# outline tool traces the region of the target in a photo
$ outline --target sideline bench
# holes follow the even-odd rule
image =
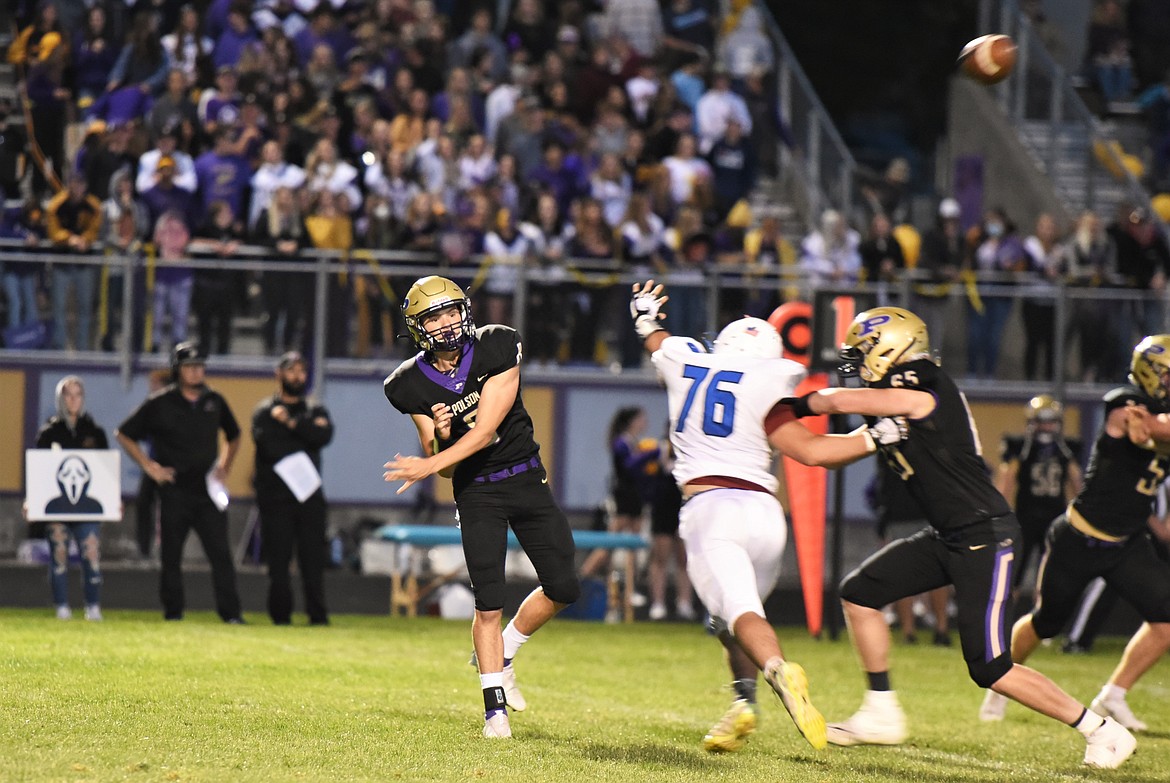
[[[391,615],[417,616],[418,602],[432,590],[454,577],[456,572],[436,577],[431,584],[420,590],[418,579],[424,555],[431,547],[462,544],[459,528],[452,526],[424,525],[385,525],[375,531],[376,539],[396,544],[391,575]],[[615,584],[611,581],[607,602],[607,610],[615,609],[620,600],[623,622],[633,622],[632,602],[635,564],[634,551],[647,548],[647,542],[637,534],[586,530],[572,530],[574,541],[579,550],[605,549],[612,550],[630,550],[630,555],[625,558],[624,590],[619,597]],[[520,550],[520,544],[510,529],[508,535],[508,550]]]

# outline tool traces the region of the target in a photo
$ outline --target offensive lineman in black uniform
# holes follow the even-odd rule
[[[870,684],[860,710],[847,720],[828,726],[828,740],[836,745],[899,744],[908,736],[904,714],[888,679],[890,636],[881,608],[897,599],[954,584],[962,649],[971,679],[1079,730],[1087,741],[1085,765],[1115,769],[1131,755],[1137,742],[1121,724],[1091,712],[1040,673],[1012,662],[1007,631],[1007,602],[1021,529],[1005,499],[994,487],[978,448],[979,443],[965,398],[948,375],[931,358],[926,325],[909,310],[881,306],[856,316],[841,347],[841,376],[859,375],[868,389],[833,388],[793,399],[794,414],[801,416],[831,413],[907,417],[910,436],[899,444],[880,449],[887,464],[906,481],[911,494],[923,508],[931,527],[883,548],[845,578],[839,590],[852,637]]]
[[[1126,692],[1170,647],[1170,565],[1156,555],[1148,527],[1154,497],[1170,469],[1170,335],[1150,335],[1135,347],[1131,363],[1130,386],[1116,388],[1105,395],[1105,424],[1094,445],[1082,491],[1050,528],[1040,574],[1039,599],[1033,612],[1016,621],[1012,634],[1012,658],[1022,663],[1043,640],[1057,635],[1071,615],[1086,585],[1098,575],[1134,606],[1145,622],[1129,642],[1116,669],[1090,707],[1137,731],[1147,727],[1133,715],[1125,699]],[[1003,708],[989,694],[980,713],[982,720],[1002,718]]]
[[[1063,512],[1069,499],[1078,493],[1081,485],[1081,473],[1077,457],[1081,443],[1063,438],[1063,405],[1050,395],[1044,394],[1032,398],[1026,406],[1027,424],[1023,436],[1005,436],[1002,443],[1000,465],[996,473],[995,486],[1006,498],[1014,499],[1013,506],[1022,530],[1022,549],[1014,571],[1014,598],[1018,598],[1018,591],[1031,563],[1033,553],[1042,554],[1045,535],[1053,520]]]
[[[568,521],[552,497],[520,391],[521,342],[518,332],[501,324],[475,328],[468,299],[457,285],[443,277],[429,276],[414,282],[402,305],[405,322],[420,353],[402,363],[384,382],[385,395],[396,409],[413,417],[426,457],[398,456],[386,463],[385,481],[404,481],[398,492],[436,472],[446,476],[451,468],[465,557],[475,597],[473,638],[485,703],[485,738],[507,738],[512,735],[504,702],[517,712],[527,706],[516,684],[512,660],[521,645],[538,629],[579,596],[573,539]],[[540,582],[501,634],[500,627],[504,597],[504,564],[509,524],[535,567]]]

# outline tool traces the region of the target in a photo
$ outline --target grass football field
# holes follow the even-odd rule
[[[1164,782],[1170,778],[1170,663],[1162,661],[1129,696],[1131,705],[1154,729],[1140,738],[1137,755],[1118,771],[1092,771],[1081,766],[1084,744],[1078,733],[1012,704],[1003,724],[980,724],[975,716],[983,694],[968,679],[957,648],[895,646],[892,675],[911,725],[911,739],[904,747],[813,750],[801,738],[777,699],[763,685],[761,726],[742,751],[715,757],[702,751],[699,739],[731,702],[720,647],[696,625],[553,622],[523,649],[515,664],[529,710],[512,716],[513,742],[481,739],[482,703],[475,671],[469,666],[470,624],[429,618],[336,617],[332,628],[274,627],[258,615],[246,626],[225,626],[208,613],[191,613],[183,623],[163,623],[156,612],[109,611],[102,624],[57,621],[47,610],[0,611],[0,781],[205,781],[229,783],[288,781],[623,781],[940,781],[944,783],[1099,780]],[[787,655],[808,669],[814,701],[829,720],[844,718],[858,706],[864,684],[847,641],[815,641],[798,627],[780,629]],[[1087,703],[1118,660],[1124,639],[1104,639],[1090,656],[1069,656],[1044,648],[1032,659],[1036,666]]]

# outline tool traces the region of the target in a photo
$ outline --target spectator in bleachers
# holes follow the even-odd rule
[[[715,52],[715,40],[716,30],[715,20],[706,3],[693,0],[671,0],[663,6],[662,15],[664,35],[662,42],[664,49],[673,54],[676,61],[679,53],[698,55],[708,60],[713,59]]]
[[[186,262],[186,249],[191,237],[185,216],[169,211],[162,214],[155,225],[152,239],[156,250],[154,282],[152,294],[152,352],[161,352],[186,340],[194,283],[194,271]],[[169,340],[167,331],[164,324],[169,324]]]
[[[253,230],[262,211],[267,208],[276,189],[284,187],[296,190],[305,182],[306,176],[303,169],[284,160],[282,146],[278,141],[268,140],[261,149],[261,164],[251,176],[251,200],[248,216],[248,227]]]
[[[1024,373],[1027,380],[1041,380],[1051,382],[1054,378],[1055,326],[1055,297],[1038,296],[1025,298],[1021,304],[1025,335]],[[1038,216],[1034,234],[1025,240],[1024,245],[1028,253],[1029,286],[1038,294],[1054,294],[1059,280],[1066,274],[1068,267],[1068,251],[1054,217],[1046,212]],[[1042,373],[1039,366],[1039,355],[1042,351],[1045,359]]]
[[[331,101],[335,87],[340,82],[341,77],[333,49],[326,43],[318,43],[313,49],[310,57],[303,70],[304,77],[313,90],[314,94],[324,101]]]
[[[214,146],[196,159],[195,166],[198,183],[199,214],[193,222],[198,223],[207,212],[212,201],[222,200],[228,203],[234,215],[243,215],[246,206],[245,196],[251,174],[251,169],[247,160],[235,151],[232,128],[222,126],[217,129],[214,139]]]
[[[72,95],[64,82],[69,53],[60,33],[55,30],[55,12],[53,3],[48,3],[41,10],[40,22],[33,27],[34,33],[28,37],[28,59],[14,59],[12,48],[9,53],[10,61],[26,64],[25,85],[30,108],[29,115],[32,125],[34,139],[44,159],[44,165],[60,176],[68,169],[64,144],[67,107]],[[33,191],[43,195],[52,180],[45,177],[42,166],[38,165],[33,170]],[[49,31],[38,37],[35,33],[41,29],[41,25],[46,25]]]
[[[231,354],[232,320],[237,304],[242,304],[245,277],[238,270],[199,268],[194,273],[192,304],[197,321],[199,343],[208,354]],[[232,260],[245,239],[242,221],[238,220],[227,201],[217,200],[209,205],[206,219],[196,232],[187,249],[193,257],[206,260],[227,261]]]
[[[700,143],[700,150],[705,154],[726,132],[729,120],[734,119],[738,120],[744,133],[750,135],[754,126],[743,97],[731,91],[730,73],[722,67],[717,67],[713,74],[710,88],[699,101],[695,113]]]
[[[421,89],[415,89],[410,94],[409,103],[404,112],[398,114],[391,122],[390,133],[393,151],[410,154],[425,138],[425,126],[428,115],[428,97],[425,91]]]
[[[392,150],[384,159],[367,167],[363,177],[363,182],[368,195],[377,195],[384,199],[390,210],[390,216],[396,225],[401,225],[405,222],[410,203],[421,192],[421,188],[408,168],[407,153]]]
[[[878,214],[871,217],[868,237],[859,245],[859,252],[866,281],[874,283],[892,283],[898,279],[906,264],[902,248],[892,233],[892,225],[888,217],[883,214]],[[889,303],[882,300],[879,304],[884,305]]]
[[[158,135],[155,147],[143,153],[138,159],[137,174],[134,181],[138,193],[144,193],[151,189],[156,182],[159,163],[163,158],[169,158],[175,165],[174,182],[175,186],[193,193],[197,190],[199,184],[194,161],[188,154],[179,148],[180,125],[176,124],[167,124]]]
[[[167,52],[173,68],[178,69],[183,75],[187,88],[192,88],[201,83],[205,83],[211,75],[213,66],[212,55],[216,45],[214,40],[200,33],[200,22],[198,10],[192,5],[187,4],[180,9],[177,25],[173,31],[162,36],[160,43]]]
[[[548,276],[530,279],[527,299],[529,323],[542,324],[542,328],[532,330],[527,340],[526,350],[529,359],[538,363],[556,362],[566,326],[568,304],[565,294],[564,264],[575,229],[559,212],[556,200],[551,194],[541,193],[537,197],[528,220],[521,223],[519,229],[529,240],[534,255]]]
[[[749,230],[744,236],[743,247],[744,260],[753,274],[777,272],[782,264],[790,264],[795,257],[795,250],[781,232],[779,219],[772,214],[762,219],[758,228]],[[748,290],[744,305],[744,314],[766,319],[780,303],[780,296],[776,286],[763,284]]]
[[[650,121],[651,106],[655,101],[662,86],[658,77],[656,67],[652,61],[646,60],[640,63],[637,75],[625,82],[625,89],[629,102],[633,120],[640,127],[647,127]]]
[[[1120,351],[1122,342],[1115,313],[1124,307],[1124,303],[1091,296],[1092,289],[1118,287],[1121,282],[1117,269],[1117,246],[1095,213],[1087,211],[1079,215],[1069,246],[1069,284],[1091,295],[1072,299],[1068,334],[1075,334],[1079,341],[1079,349],[1081,380],[1087,383],[1120,381],[1129,358]]]
[[[631,177],[622,169],[619,158],[610,152],[602,155],[600,162],[590,179],[590,196],[601,203],[606,223],[612,228],[617,228],[623,223],[631,197],[632,187]]]
[[[78,108],[85,110],[105,91],[111,71],[119,54],[120,47],[112,39],[104,5],[93,5],[87,12],[83,26],[73,34],[72,59]]]
[[[200,96],[198,108],[198,118],[203,131],[207,135],[213,137],[221,126],[229,129],[239,118],[239,108],[242,98],[238,91],[238,78],[234,66],[220,66],[216,71],[215,88],[204,90]]]
[[[91,120],[87,125],[83,141],[76,154],[72,168],[85,178],[90,191],[101,200],[108,195],[109,180],[114,171],[125,166],[134,166],[134,156],[130,154],[127,147],[131,130],[127,124],[111,129],[104,120]]]
[[[743,133],[743,129],[735,118],[728,121],[726,132],[713,146],[708,155],[712,173],[715,214],[720,219],[724,218],[735,204],[748,196],[755,184],[758,173],[758,166],[753,146]]]
[[[463,147],[463,154],[458,158],[459,176],[459,188],[464,191],[468,191],[485,186],[495,178],[497,164],[495,157],[484,136],[478,133],[471,136]]]
[[[24,69],[26,73],[38,62],[44,61],[51,51],[64,44],[67,28],[61,21],[57,4],[51,0],[44,0],[38,3],[34,21],[20,32],[9,46],[7,53],[7,61]]]
[[[7,259],[3,264],[0,272],[7,303],[7,328],[12,330],[33,326],[39,319],[38,297],[44,265],[36,262]],[[0,238],[7,240],[17,240],[23,242],[26,250],[31,250],[39,246],[44,230],[42,213],[35,199],[29,198],[19,207],[0,209]]]
[[[513,323],[514,296],[517,289],[519,267],[526,265],[533,253],[533,243],[527,235],[520,232],[514,215],[507,210],[502,209],[497,212],[494,228],[486,233],[483,242],[484,251],[490,265],[483,287],[486,322],[508,324]]]
[[[327,286],[326,356],[343,357],[349,354],[349,324],[354,296],[354,286],[347,271],[349,254],[353,247],[353,225],[347,191],[323,187],[315,192],[314,203],[304,221],[311,246],[317,250],[334,251],[326,257],[340,268],[338,272],[327,276]],[[306,325],[313,323],[311,315],[316,309],[310,306],[306,313]]]
[[[171,69],[167,76],[164,91],[154,103],[147,118],[146,128],[151,138],[157,138],[169,128],[175,129],[179,148],[185,151],[189,150],[195,137],[195,131],[199,124],[197,106],[191,99],[186,79],[181,70]]]
[[[1093,10],[1088,32],[1086,59],[1095,83],[1106,103],[1129,100],[1134,79],[1129,37],[1126,29],[1123,9],[1119,0],[1098,0]]]
[[[173,157],[164,156],[159,159],[156,169],[154,186],[142,193],[142,200],[147,208],[152,230],[160,216],[168,211],[185,216],[184,220],[196,221],[197,200],[193,193],[176,185],[177,166]]]
[[[602,25],[605,35],[621,39],[641,57],[651,57],[657,52],[663,40],[664,30],[661,10],[657,0],[608,0]]]
[[[679,136],[675,154],[664,159],[662,163],[669,175],[671,197],[676,206],[692,201],[701,205],[708,203],[709,199],[712,171],[707,161],[697,155],[695,137],[687,132]]]
[[[584,194],[588,190],[583,178],[579,158],[575,155],[567,154],[565,146],[558,138],[547,138],[542,145],[542,163],[534,167],[526,177],[533,187],[549,191],[554,195],[562,212],[567,212],[571,202]]]
[[[742,84],[751,74],[758,72],[769,73],[774,69],[774,57],[771,43],[764,30],[764,20],[759,10],[749,5],[740,12],[733,28],[722,37],[718,45],[718,59],[725,64],[735,81]]]
[[[402,249],[418,253],[437,253],[439,246],[439,236],[442,227],[438,218],[438,214],[446,214],[440,203],[436,204],[432,196],[424,191],[417,194],[410,203],[402,229],[401,238]]]
[[[961,208],[957,200],[947,197],[939,203],[935,224],[923,234],[917,268],[920,274],[919,281],[914,290],[913,311],[921,317],[927,326],[928,333],[939,347],[943,346],[947,323],[946,312],[952,285],[958,278],[960,268],[964,265],[966,250],[965,239],[960,222]]]
[[[801,241],[800,264],[809,277],[809,282],[816,284],[830,284],[838,286],[850,286],[856,283],[861,269],[862,260],[859,252],[860,238],[858,232],[852,229],[839,211],[828,209],[822,213],[819,226]]]
[[[69,346],[77,350],[90,350],[98,266],[90,264],[67,263],[55,263],[52,271],[53,347],[62,350]],[[74,173],[67,178],[66,187],[50,200],[45,211],[47,237],[52,244],[55,252],[67,254],[88,254],[98,241],[101,223],[101,202],[88,191],[84,176]],[[66,328],[69,311],[75,315],[76,329],[73,341],[67,340]],[[75,305],[71,310],[67,308],[70,288],[74,292]]]
[[[907,222],[909,217],[911,169],[909,163],[905,158],[897,157],[890,161],[881,175],[865,170],[858,170],[859,188],[869,215],[884,214],[894,225]]]
[[[1165,237],[1146,209],[1138,208],[1131,211],[1124,224],[1112,232],[1117,248],[1118,270],[1126,285],[1143,297],[1133,305],[1132,321],[1127,334],[1123,333],[1122,338],[1128,344],[1133,344],[1144,336],[1159,333],[1163,324],[1163,298],[1170,269],[1170,248]]]
[[[510,155],[502,155],[499,159],[495,177],[490,184],[489,191],[490,198],[502,208],[507,209],[513,214],[522,214],[523,210],[527,208],[529,200],[525,186],[519,181],[517,169],[514,157]]]
[[[109,197],[102,203],[100,243],[114,258],[104,267],[105,273],[102,278],[105,292],[103,299],[106,309],[100,341],[101,351],[114,350],[114,339],[128,319],[132,327],[132,345],[141,346],[141,318],[125,312],[124,289],[123,285],[125,272],[124,259],[129,255],[137,255],[141,250],[143,240],[150,235],[151,226],[147,207],[135,196],[134,181],[131,168],[126,167],[114,173],[110,180]]]
[[[28,138],[23,123],[18,124],[10,121],[13,106],[8,99],[0,98],[0,195],[6,195],[11,198],[17,196],[21,190],[21,183],[24,179],[28,162],[27,147]]]
[[[244,0],[231,4],[226,19],[227,24],[217,39],[212,54],[213,64],[217,67],[227,65],[234,66],[240,61],[243,51],[259,41],[259,37],[252,25],[249,15],[251,3]]]
[[[106,90],[108,94],[120,89],[135,89],[147,95],[161,91],[171,64],[169,55],[161,43],[156,28],[156,16],[147,12],[140,12],[133,17],[132,26],[116,61],[110,72]]]
[[[448,47],[448,60],[453,67],[468,67],[478,58],[486,54],[490,63],[490,75],[494,81],[502,81],[508,73],[508,52],[502,41],[493,31],[492,11],[481,6],[473,12],[470,27]]]
[[[970,230],[968,243],[972,250],[968,267],[977,274],[981,274],[987,283],[999,286],[1012,283],[1014,275],[1027,269],[1028,255],[1014,225],[1001,208],[995,207],[985,211],[983,222]],[[994,379],[997,373],[1002,334],[1014,303],[1013,297],[1000,294],[980,295],[978,307],[973,300],[968,300],[968,339],[967,344],[968,374],[977,378]]]
[[[590,138],[595,154],[602,155],[608,154],[621,155],[626,148],[631,130],[625,118],[617,108],[609,104],[605,104],[600,108],[597,120],[591,128]]]
[[[272,356],[282,351],[302,347],[306,341],[303,318],[311,304],[312,277],[304,273],[281,271],[265,271],[262,278],[261,287],[265,312],[262,331],[265,354]],[[270,204],[261,212],[256,224],[254,238],[257,244],[265,245],[275,251],[274,260],[285,263],[301,260],[299,251],[309,243],[308,233],[301,216],[294,190],[280,185],[274,192]]]
[[[546,18],[543,4],[538,0],[517,0],[512,7],[512,12],[503,31],[503,39],[510,48],[522,50],[527,56],[529,62],[539,62],[554,45],[556,29],[550,20]]]
[[[705,61],[699,55],[693,55],[683,59],[676,70],[670,76],[670,82],[673,87],[678,100],[693,113],[697,110],[698,102],[706,91],[706,85],[703,79],[703,72],[705,68]]]

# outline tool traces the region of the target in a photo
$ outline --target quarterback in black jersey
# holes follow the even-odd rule
[[[883,548],[846,577],[840,587],[843,608],[869,684],[861,709],[848,719],[828,726],[828,742],[839,745],[902,743],[908,734],[904,715],[889,682],[890,631],[880,608],[901,598],[954,584],[962,651],[972,680],[1078,729],[1086,739],[1085,765],[1114,769],[1126,760],[1137,745],[1132,735],[1117,722],[1091,712],[1037,671],[1012,662],[1007,631],[1007,614],[1012,568],[1018,552],[1020,527],[1006,500],[996,489],[979,450],[979,441],[964,395],[932,358],[925,324],[915,314],[897,307],[881,307],[860,313],[851,324],[841,349],[841,376],[857,375],[868,388],[829,388],[793,400],[796,416],[832,413],[907,417],[910,432],[905,441],[879,449],[888,466],[907,482],[907,488],[923,510],[931,527]]]
[[[404,362],[384,381],[385,396],[398,411],[412,416],[426,457],[396,455],[386,466],[385,481],[404,481],[398,492],[435,473],[451,473],[464,553],[475,598],[473,637],[485,702],[484,737],[505,738],[512,736],[505,704],[518,712],[527,706],[515,682],[512,658],[529,636],[579,596],[574,545],[568,521],[552,497],[520,391],[521,340],[517,331],[502,325],[475,328],[469,300],[454,282],[435,275],[416,280],[401,306],[408,329],[420,353]],[[509,525],[535,568],[540,582],[501,634],[500,625],[504,600],[504,563]]]
[[[1132,713],[1125,699],[1126,692],[1170,647],[1170,566],[1156,554],[1148,526],[1154,499],[1170,467],[1170,335],[1150,335],[1135,347],[1131,363],[1130,386],[1114,389],[1105,395],[1105,423],[1093,447],[1082,490],[1048,531],[1046,552],[1041,565],[1038,601],[1033,612],[1016,621],[1012,635],[1012,656],[1015,661],[1025,661],[1041,640],[1056,636],[1071,616],[1086,585],[1097,576],[1133,605],[1145,622],[1128,643],[1119,665],[1090,707],[1099,714],[1112,716],[1129,729],[1142,730],[1147,726]],[[1002,706],[989,696],[980,715],[986,719],[1002,718]]]
[[[1063,438],[1063,405],[1049,394],[1043,394],[1032,398],[1026,406],[1027,422],[1023,436],[1005,436],[1002,442],[1000,463],[995,479],[997,487],[1005,497],[1011,500],[1022,529],[1022,548],[1015,570],[1014,587],[1018,590],[1035,553],[1039,559],[1046,533],[1053,520],[1063,512],[1069,499],[1079,492],[1082,476],[1077,456],[1081,442]]]

